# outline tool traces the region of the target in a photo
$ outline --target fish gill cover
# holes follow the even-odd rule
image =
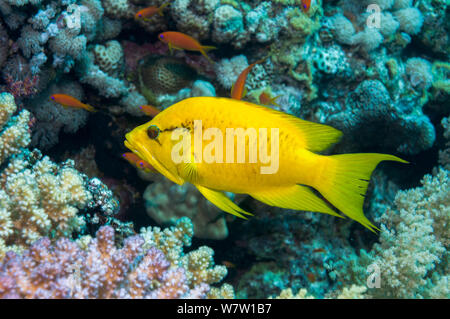
[[[448,0],[275,0],[269,1],[241,0],[0,0],[0,298],[449,298],[450,182],[450,54]],[[209,129],[247,129],[242,145],[250,147],[251,128],[259,139],[269,127],[269,151],[279,148],[278,169],[270,174],[259,173],[270,164],[249,162],[252,152],[244,153],[244,163],[202,162],[195,151],[176,164],[170,155],[177,142],[169,137],[175,132],[194,138],[200,121],[205,135],[199,152],[216,160],[229,151]],[[406,161],[410,164],[385,162],[374,169],[381,160]]]

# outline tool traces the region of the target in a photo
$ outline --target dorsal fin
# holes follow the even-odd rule
[[[342,135],[342,132],[330,126],[300,119],[292,115],[263,106],[247,102],[243,102],[251,107],[258,108],[270,113],[275,116],[279,117],[293,125],[295,127],[299,129],[299,134],[304,138],[305,146],[309,151],[318,152],[323,151],[338,141]]]

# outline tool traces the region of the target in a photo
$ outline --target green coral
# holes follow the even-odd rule
[[[432,72],[434,79],[432,86],[437,90],[443,91],[446,93],[450,93],[450,80],[449,76],[450,72],[450,63],[445,62],[441,61],[436,61],[435,63],[434,61],[432,68]]]
[[[296,36],[305,37],[317,31],[321,26],[319,17],[322,16],[322,10],[319,8],[315,9],[314,13],[307,14],[302,11],[298,7],[292,9],[287,13],[287,17],[289,20],[289,24]]]

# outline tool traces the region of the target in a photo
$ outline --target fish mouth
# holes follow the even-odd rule
[[[133,144],[129,135],[131,133],[127,133],[129,134],[126,134],[126,140],[124,141],[124,145],[140,158],[145,160],[148,161],[146,156],[143,155],[138,149],[138,147]]]
[[[124,145],[140,158],[146,161],[162,174],[175,183],[181,185],[184,183],[184,180],[179,176],[174,175],[170,170],[153,156],[148,148],[141,144],[137,145],[133,143],[133,139],[132,132],[126,134],[125,138]]]

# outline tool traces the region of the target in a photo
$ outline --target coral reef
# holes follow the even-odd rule
[[[248,67],[248,63],[247,58],[243,55],[239,55],[229,59],[223,59],[216,64],[216,71],[218,75],[217,79],[222,86],[226,89],[230,89],[235,82],[242,71],[247,67]]]
[[[449,222],[449,192],[448,187],[449,171],[441,167],[433,175],[425,175],[422,181],[422,186],[416,188],[398,192],[395,198],[394,206],[384,205],[383,214],[376,220],[381,223],[380,242],[375,244],[370,251],[364,249],[358,254],[352,254],[344,256],[342,261],[337,262],[332,266],[337,277],[345,283],[351,283],[366,284],[369,280],[369,275],[376,270],[380,282],[378,287],[372,287],[368,290],[367,295],[376,298],[449,298],[450,290],[448,286],[448,259],[449,231],[447,226]]]
[[[439,154],[439,164],[443,166],[446,170],[450,170],[450,117],[448,117],[442,119],[442,125],[444,129],[444,136],[447,140],[445,147],[447,147],[446,148],[440,151]]]
[[[0,94],[0,127],[1,131],[0,140],[0,163],[4,164],[9,157],[20,152],[22,148],[27,146],[30,141],[29,125],[30,117],[30,113],[25,110],[15,117],[11,116],[16,112],[17,108],[14,98],[11,94],[5,92]]]
[[[237,48],[242,48],[247,41],[248,37],[244,29],[244,21],[243,16],[241,12],[230,5],[224,5],[217,8],[214,13],[212,38],[215,42],[220,43],[231,43]]]
[[[43,238],[32,244],[30,248],[21,255],[9,251],[0,265],[0,298],[156,298],[160,299],[221,297],[232,298],[234,294],[230,285],[224,285],[220,288],[215,288],[210,285],[221,281],[226,274],[226,267],[213,265],[211,248],[203,247],[185,254],[182,250],[183,246],[189,244],[192,233],[192,225],[187,218],[178,220],[177,226],[163,232],[158,229],[146,229],[144,234],[125,238],[122,248],[117,248],[114,241],[114,229],[108,226],[100,228],[95,239],[83,238],[79,244],[62,237],[53,245],[48,238]]]
[[[86,225],[98,223],[98,216],[112,217],[119,211],[119,204],[110,190],[101,182],[95,178],[88,180],[87,176],[77,171],[72,160],[68,160],[59,165],[51,161],[48,156],[44,156],[37,150],[30,151],[26,148],[30,142],[30,113],[24,109],[15,118],[11,115],[16,111],[16,107],[13,96],[8,93],[1,93],[0,98],[0,124],[2,128],[0,139],[2,147],[0,161],[5,166],[0,175],[0,204],[1,208],[0,219],[0,259],[4,257],[6,251],[11,250],[21,252],[34,242],[42,237],[47,236],[52,238],[69,237],[76,232],[81,232]],[[80,214],[80,211],[94,210],[96,218]]]
[[[1,173],[1,205],[2,209],[1,218],[2,230],[0,236],[0,257],[5,254],[6,249],[12,249],[17,251],[41,237],[50,235],[51,233],[55,236],[68,236],[83,225],[84,221],[76,215],[79,208],[83,208],[91,198],[91,194],[85,190],[83,176],[73,169],[73,163],[69,162],[62,164],[60,168],[47,157],[42,158],[41,154],[37,151],[30,152],[23,149],[30,143],[30,135],[28,126],[30,113],[24,109],[17,117],[10,118],[16,109],[13,96],[7,93],[1,93],[0,106],[2,111],[1,122],[3,129],[1,135],[2,146],[1,159],[2,163],[8,160],[6,167]]]
[[[414,105],[417,101],[400,100],[395,102],[391,99],[388,91],[380,81],[374,80],[367,80],[360,83],[356,89],[349,95],[343,108],[339,108],[335,114],[328,112],[328,116],[324,122],[342,130],[344,134],[344,143],[350,150],[352,145],[363,145],[370,146],[372,140],[378,145],[382,145],[384,151],[391,151],[414,154],[431,147],[435,140],[435,130],[428,117],[422,113],[421,108]],[[414,74],[414,77],[425,76],[419,71],[414,70],[421,75]],[[418,79],[417,84],[424,80]]]
[[[34,132],[32,140],[32,144],[44,150],[49,148],[57,144],[59,140],[59,134],[61,130],[67,133],[75,133],[87,123],[88,112],[82,109],[66,108],[50,100],[49,96],[53,94],[66,94],[74,97],[81,101],[84,101],[84,91],[81,85],[77,82],[64,79],[60,82],[50,84],[48,88],[30,101],[30,110],[37,119],[37,123],[33,128]]]
[[[218,0],[174,0],[170,7],[171,14],[177,24],[177,30],[187,33],[199,40],[206,39],[209,35],[214,12],[219,5],[220,1]]]
[[[100,68],[100,69],[110,75],[114,75],[114,74],[122,69],[123,63],[123,55],[124,55],[122,47],[118,41],[114,40],[111,40],[102,45],[97,44],[94,48],[94,52],[96,61],[96,63]]]
[[[339,294],[327,297],[327,298],[346,299],[363,299],[367,297],[363,294],[367,291],[367,287],[353,285],[349,288],[345,286]],[[307,289],[301,289],[294,295],[291,288],[283,289],[280,294],[275,299],[313,299],[316,297],[309,295]]]
[[[179,218],[183,216],[189,217],[193,223],[195,236],[199,238],[218,239],[225,239],[228,235],[228,229],[226,223],[225,217],[222,212],[203,197],[194,186],[187,184],[181,186],[177,185],[166,179],[160,179],[147,187],[143,195],[145,202],[147,213],[159,224],[173,224]]]
[[[448,200],[450,197],[449,184],[449,171],[440,169],[435,176],[426,175],[422,182],[423,186],[418,188],[399,192],[396,197],[394,202],[396,209],[389,209],[380,217],[381,229],[380,244],[376,244],[370,253],[368,264],[377,264],[381,270],[382,288],[369,290],[372,296],[384,298],[425,298],[448,298],[450,294],[449,286],[442,283],[448,282],[448,250],[450,242],[450,232],[448,227],[450,219],[450,208]]]
[[[424,59],[420,58],[411,58],[406,61],[405,68],[405,72],[408,77],[410,82],[412,86],[417,87],[421,89],[427,89],[431,86],[433,82],[432,67],[431,63]]]
[[[2,217],[2,232],[0,238],[2,245],[0,256],[4,255],[6,249],[19,251],[43,236],[53,236],[57,237],[70,236],[73,232],[81,229],[85,224],[83,218],[77,215],[78,211],[86,206],[91,199],[91,194],[86,190],[84,177],[73,168],[73,163],[63,163],[60,168],[47,157],[42,158],[38,152],[25,152],[13,158],[1,175],[1,183],[2,187],[1,198],[3,212]]]
[[[0,48],[0,68],[2,67],[6,60],[8,56],[9,46],[7,45],[9,41],[8,35],[4,29],[3,25],[1,23],[0,26],[0,43],[2,44]]]

